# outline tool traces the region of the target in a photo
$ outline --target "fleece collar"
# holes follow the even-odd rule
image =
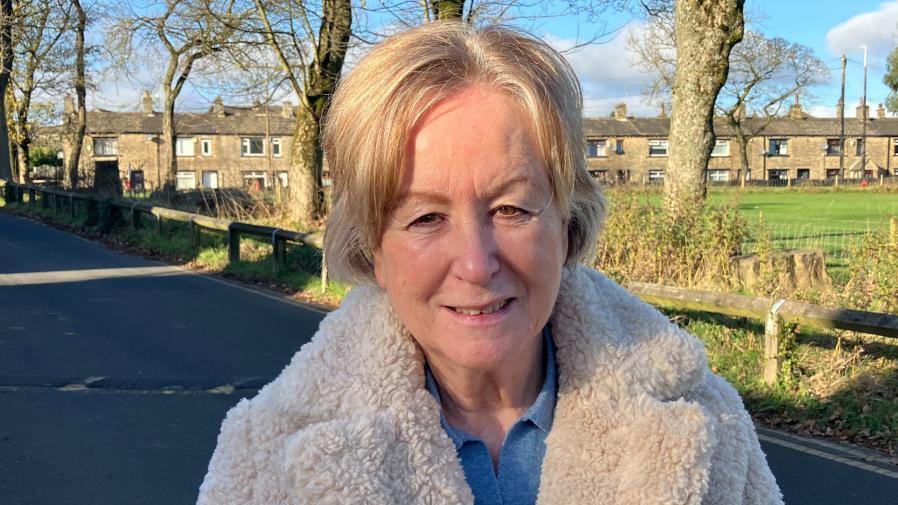
[[[582,267],[565,272],[550,324],[557,349],[558,397],[552,429],[548,437],[539,497],[539,504],[586,503],[628,504],[657,503],[699,503],[707,488],[711,446],[715,443],[713,426],[701,406],[682,398],[702,380],[708,368],[701,343],[672,325],[665,317],[599,273]],[[441,426],[439,405],[424,387],[423,355],[390,306],[382,289],[366,287],[354,289],[339,309],[327,317],[312,342],[300,352],[278,382],[280,415],[303,427],[287,439],[284,465],[295,496],[304,503],[474,503],[453,445]]]

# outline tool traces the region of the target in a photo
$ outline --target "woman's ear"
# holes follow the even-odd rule
[[[385,282],[385,275],[383,263],[382,259],[382,252],[379,247],[371,253],[374,276],[378,284],[382,289],[386,289]]]

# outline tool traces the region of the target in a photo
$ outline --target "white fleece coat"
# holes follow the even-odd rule
[[[751,420],[733,388],[709,371],[702,343],[669,322],[666,317],[599,273],[582,267],[565,272],[551,322],[557,353],[559,389],[553,427],[547,438],[538,504],[782,504],[781,495],[760,448]],[[423,355],[393,311],[383,290],[357,287],[323,322],[314,338],[297,353],[284,371],[252,400],[242,400],[226,415],[197,504],[470,504],[474,501],[452,443],[440,425],[439,405],[424,387]]]

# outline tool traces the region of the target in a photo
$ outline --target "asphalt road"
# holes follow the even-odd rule
[[[36,223],[0,214],[0,502],[5,505],[78,504],[193,504],[225,412],[242,397],[252,396],[260,386],[276,376],[290,358],[313,334],[323,314],[271,295],[109,250],[102,246]],[[898,469],[857,451],[764,431],[761,442],[788,504],[898,504]]]

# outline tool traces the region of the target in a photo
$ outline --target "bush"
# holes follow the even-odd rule
[[[865,310],[898,314],[898,238],[898,230],[886,228],[867,232],[861,240],[849,248],[849,277],[842,296],[845,304],[850,307]]]
[[[730,257],[741,254],[741,248],[748,235],[747,225],[739,210],[737,195],[722,205],[706,204],[688,219],[672,220],[662,209],[651,203],[648,193],[627,190],[611,192],[611,206],[605,226],[597,247],[596,266],[618,281],[637,281],[689,287],[708,288],[722,290],[730,289],[735,285],[733,267]]]
[[[55,166],[62,166],[62,160],[58,158],[58,150],[51,147],[41,146],[34,146],[29,151],[29,167],[36,167],[44,165]]]

